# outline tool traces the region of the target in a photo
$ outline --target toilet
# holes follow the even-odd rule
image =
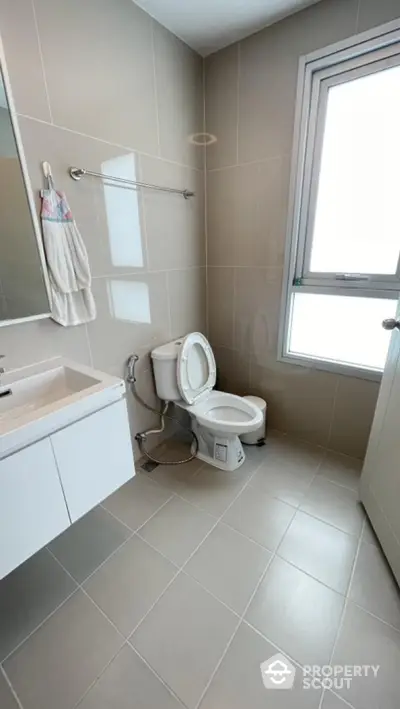
[[[187,411],[190,416],[192,429],[198,439],[199,447],[196,457],[222,470],[233,471],[243,464],[245,456],[239,435],[256,430],[262,423],[262,413],[254,404],[239,396],[214,390],[216,379],[216,365],[212,348],[202,333],[195,332],[154,349],[151,354],[157,393],[160,399],[173,402],[181,408]]]

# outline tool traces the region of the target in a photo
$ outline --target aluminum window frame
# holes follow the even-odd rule
[[[314,217],[318,182],[315,178],[316,170],[320,170],[320,163],[325,112],[329,87],[342,82],[344,76],[348,80],[371,73],[371,68],[379,71],[394,64],[400,66],[400,21],[397,20],[299,58],[294,134],[291,169],[288,217],[278,347],[278,361],[379,381],[382,375],[380,371],[292,354],[288,348],[292,298],[294,293],[301,292],[395,299],[398,298],[400,286],[400,257],[395,275],[370,274],[350,279],[341,279],[341,274],[311,273],[308,267],[313,236],[307,237],[307,226]]]

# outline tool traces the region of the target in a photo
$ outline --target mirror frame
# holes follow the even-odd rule
[[[0,320],[0,327],[44,319],[51,317],[51,295],[48,270],[47,265],[39,219],[36,209],[35,201],[24,151],[21,135],[19,130],[17,114],[12,93],[11,84],[6,62],[4,48],[1,36],[0,37],[0,80],[2,76],[4,85],[4,89],[7,100],[11,123],[15,138],[17,153],[19,160],[25,189],[38,251],[40,264],[49,307],[48,311],[43,313],[14,319]]]

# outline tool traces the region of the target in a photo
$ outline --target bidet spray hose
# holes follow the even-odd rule
[[[198,450],[198,440],[194,432],[175,417],[168,414],[169,401],[164,402],[160,411],[147,403],[138,393],[136,387],[135,367],[139,359],[138,355],[134,354],[129,357],[126,364],[127,370],[126,380],[129,384],[133,395],[140,404],[148,410],[160,417],[160,428],[156,429],[150,429],[140,433],[135,436],[139,446],[140,452],[153,462],[163,465],[177,465],[189,462],[196,457]],[[163,432],[165,428],[165,417],[173,421],[185,430],[189,430],[193,438],[194,452],[187,458],[176,461],[162,461],[157,459],[146,450],[144,443],[148,436],[158,434]]]

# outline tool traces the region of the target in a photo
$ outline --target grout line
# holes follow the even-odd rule
[[[3,675],[3,677],[9,689],[17,704],[19,708],[19,709],[23,709],[23,706],[5,670],[1,662],[0,667],[0,676]]]
[[[90,363],[92,368],[94,368],[93,359],[93,353],[91,345],[90,340],[89,332],[87,323],[84,323],[86,336],[88,350],[89,358]]]
[[[126,642],[124,642],[117,651],[110,659],[93,681],[90,685],[80,697],[76,703],[74,704],[72,709],[76,709],[82,702],[86,696],[95,685],[103,674],[104,674],[112,663],[116,658],[117,656],[122,650],[126,645]]]
[[[40,60],[45,91],[47,104],[51,123],[51,125],[54,125],[49,92],[45,69],[45,66],[42,48],[39,30],[39,24],[37,18],[36,10],[34,0],[31,0],[31,5],[32,9],[37,41],[38,45],[38,49]]]
[[[158,87],[157,76],[156,63],[155,40],[154,26],[155,24],[153,17],[151,20],[151,39],[152,55],[153,75],[154,85],[155,101],[155,105],[156,125],[157,137],[158,155],[161,156],[160,128],[158,97]]]
[[[339,376],[337,376],[335,385],[335,389],[333,399],[332,408],[329,427],[328,432],[327,445],[327,449],[331,441],[332,432],[335,416],[336,402],[338,394],[339,384],[340,383]]]
[[[96,141],[114,148],[118,148],[127,152],[132,152],[139,155],[180,167],[192,170],[198,173],[202,172],[201,168],[188,164],[181,163],[173,160],[149,153],[132,146],[128,146],[113,142],[72,129],[32,116],[17,111],[17,116],[26,119],[49,126],[56,130],[61,130],[85,138]]]
[[[240,40],[237,44],[237,71],[236,94],[236,161],[239,166],[239,126],[240,106],[240,102],[239,98],[240,94],[240,80],[241,58],[241,43]]]
[[[204,268],[204,265],[196,265],[194,266],[173,267],[166,269],[153,269],[149,268],[145,269],[134,269],[127,271],[108,273],[92,276],[92,280],[111,279],[129,277],[136,277],[142,280],[144,277],[155,274],[167,274],[171,272],[192,271],[200,270]]]
[[[165,285],[167,300],[168,322],[168,326],[169,336],[173,339],[172,319],[171,296],[170,285],[170,281],[168,272],[166,272],[165,279]]]
[[[359,23],[361,4],[361,0],[358,0],[357,5],[356,15],[355,22],[355,34],[359,33]]]
[[[240,626],[244,620],[246,614],[256,594],[268,571],[276,555],[276,551],[272,553],[264,571],[261,575],[244,609],[229,641],[206,685],[194,709],[198,709],[201,703],[220,667],[231,645]]]
[[[365,518],[362,527],[355,556],[346,591],[345,600],[337,629],[328,664],[332,665],[333,660],[343,625],[345,616],[350,599],[349,596],[350,591],[361,546],[363,533],[366,521],[366,516]],[[326,690],[324,689],[320,700],[319,709],[322,709],[322,705]]]
[[[127,644],[130,648],[136,654],[152,673],[161,683],[167,690],[178,702],[181,707],[185,707],[185,709],[188,709],[186,704],[184,704],[182,700],[167,683],[157,672],[149,663],[143,655],[139,652],[137,648],[133,646],[128,638]]]
[[[138,273],[143,273],[143,269],[150,273],[150,256],[149,241],[147,223],[147,215],[146,192],[139,188],[137,201],[139,218],[139,223],[142,228],[142,232],[145,255],[145,268],[138,271]],[[144,171],[142,161],[142,157],[138,152],[137,157],[139,180],[144,182]]]
[[[235,169],[248,166],[268,163],[272,161],[282,161],[284,158],[291,157],[291,154],[285,153],[278,154],[268,157],[260,158],[253,160],[246,161],[242,162],[209,169],[208,172],[221,172]]]

